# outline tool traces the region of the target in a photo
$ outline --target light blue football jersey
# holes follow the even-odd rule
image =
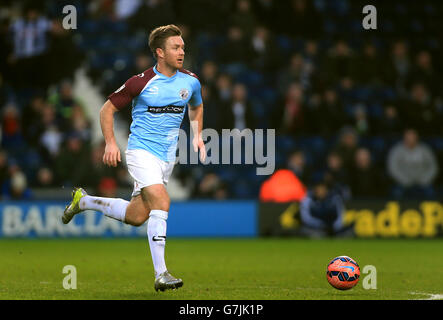
[[[176,156],[176,151],[180,127],[188,104],[192,107],[202,104],[201,87],[199,80],[193,73],[183,69],[178,70],[172,77],[168,77],[158,72],[155,66],[134,77],[139,77],[132,82],[137,82],[139,88],[144,84],[139,94],[132,99],[132,120],[127,150],[138,149],[143,149],[150,152],[162,160],[167,161],[174,161]],[[131,87],[131,79],[124,84]],[[140,89],[126,88],[128,90],[137,91]]]

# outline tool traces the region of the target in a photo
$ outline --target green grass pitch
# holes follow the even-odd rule
[[[154,292],[153,269],[147,239],[34,239],[0,240],[0,299],[204,299],[349,299],[416,299],[443,298],[443,239],[402,240],[296,239],[187,239],[168,238],[166,249],[166,260],[171,273],[183,279],[185,285],[176,291]],[[377,290],[365,290],[362,285],[364,277],[363,272],[357,286],[347,291],[336,290],[328,284],[325,273],[328,262],[337,255],[349,255],[357,261],[362,269],[366,265],[374,265],[377,271]],[[62,284],[65,275],[62,271],[65,265],[75,265],[77,272],[77,290],[64,290]]]

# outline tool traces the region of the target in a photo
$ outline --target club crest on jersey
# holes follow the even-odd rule
[[[183,88],[184,89],[181,89],[179,93],[182,100],[186,100],[187,99],[189,95],[189,91],[187,89]]]

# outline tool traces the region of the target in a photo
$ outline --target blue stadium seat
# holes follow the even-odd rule
[[[325,19],[323,25],[323,29],[324,29],[326,33],[333,34],[337,33],[338,29],[336,22],[331,19]]]
[[[94,20],[87,19],[82,21],[78,25],[78,31],[83,34],[91,34],[98,33],[100,30],[100,25],[98,21]]]
[[[373,103],[369,105],[367,109],[368,115],[369,117],[378,118],[382,117],[384,112],[383,107],[380,103]]]
[[[282,135],[280,135],[276,137],[276,148],[285,152],[288,152],[293,149],[297,146],[296,142],[293,137]]]
[[[259,102],[261,101],[257,99],[251,99],[252,106],[252,110],[256,118],[257,119],[261,119],[265,117],[266,115],[266,108],[263,103]]]
[[[425,141],[426,142],[427,142],[430,146],[431,147],[439,152],[443,151],[443,138],[439,137],[434,137],[436,138],[430,138]]]

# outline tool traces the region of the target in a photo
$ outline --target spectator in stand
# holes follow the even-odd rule
[[[217,130],[221,133],[222,125],[220,122],[221,117],[219,108],[217,102],[213,96],[213,91],[209,90],[206,85],[202,84],[201,89],[202,98],[205,103],[205,111],[204,116],[205,128],[209,128]]]
[[[287,168],[293,172],[302,183],[307,184],[310,179],[310,171],[306,164],[305,154],[303,151],[299,150],[295,150],[290,153],[288,157],[287,164]]]
[[[355,103],[355,99],[354,95],[355,91],[355,85],[353,79],[350,77],[344,77],[338,80],[337,79],[338,83],[336,90],[337,92],[340,97],[341,102],[345,105],[347,105]]]
[[[309,87],[310,83],[310,78],[312,71],[312,69],[309,64],[305,63],[303,56],[299,53],[297,53],[292,55],[288,66],[284,66],[279,74],[277,86],[280,94],[285,94],[290,86],[294,83],[298,83],[304,88]]]
[[[193,178],[186,174],[185,174],[183,170],[174,170],[171,176],[168,181],[167,188],[168,193],[172,196],[170,196],[172,201],[184,201],[189,200],[192,193],[196,187],[196,184]]]
[[[41,188],[51,188],[58,187],[53,171],[49,168],[45,167],[38,169],[36,180],[34,186],[34,187]]]
[[[401,95],[405,94],[406,92],[407,79],[409,74],[411,65],[409,55],[409,51],[407,46],[405,42],[400,40],[394,43],[392,47],[391,52],[390,58],[384,71],[384,77],[389,85],[396,88]]]
[[[4,150],[0,150],[0,190],[2,189],[8,178],[8,158],[7,154]],[[1,198],[1,193],[0,195],[0,200]]]
[[[344,168],[348,169],[352,168],[353,164],[354,164],[355,154],[358,147],[358,136],[356,131],[351,127],[347,126],[343,127],[340,133],[339,140],[337,144],[334,149],[334,152],[338,154],[341,159],[342,159]]]
[[[217,83],[218,69],[217,64],[213,61],[211,60],[207,60],[203,62],[200,74],[200,80],[201,84],[206,86],[207,90],[209,90],[212,97],[216,97],[217,93]]]
[[[268,73],[278,67],[279,61],[280,56],[277,50],[277,46],[274,39],[270,33],[269,29],[263,26],[259,26],[254,29],[254,33],[251,38],[253,53],[254,51],[253,68],[263,72]]]
[[[124,20],[128,19],[136,13],[139,9],[142,4],[142,0],[115,0],[114,4],[114,8],[115,16],[118,20]]]
[[[276,15],[278,14],[276,1],[272,0],[257,0],[252,2],[253,10],[256,14],[257,20],[264,25],[268,26],[273,33],[278,32],[277,27],[280,17]]]
[[[339,193],[346,200],[350,198],[349,175],[350,167],[345,167],[342,159],[340,155],[334,151],[328,154],[326,164],[326,169],[323,173],[322,178],[328,185],[332,189]]]
[[[382,65],[378,54],[377,47],[372,43],[366,43],[363,47],[361,54],[357,55],[351,65],[351,70],[352,78],[360,85],[377,85],[381,83]]]
[[[352,66],[354,59],[355,54],[346,41],[340,38],[329,50],[322,64],[322,70],[325,78],[332,82],[336,82],[340,79],[352,76]]]
[[[25,147],[25,143],[22,132],[21,120],[20,116],[19,111],[15,105],[10,104],[3,108],[3,112],[1,126],[2,131],[1,142],[1,146],[6,149],[12,152],[17,153],[21,151]]]
[[[305,42],[304,51],[304,59],[307,65],[308,70],[312,71],[310,72],[315,72],[317,67],[318,67],[320,54],[319,53],[318,44],[316,40],[310,39]]]
[[[236,0],[235,7],[235,11],[229,18],[229,25],[236,25],[244,32],[246,37],[251,37],[254,29],[257,23],[257,19],[251,9],[251,5],[250,0]]]
[[[388,160],[387,164],[388,172],[394,181],[394,186],[392,192],[396,198],[410,198],[415,197],[432,198],[435,194],[433,186],[433,182],[437,175],[439,170],[437,161],[433,151],[425,144],[419,141],[419,135],[415,129],[407,129],[404,133],[403,140],[392,147],[388,154]]]
[[[48,34],[52,29],[52,23],[48,18],[41,14],[41,6],[32,1],[28,1],[23,10],[23,15],[11,23],[10,28],[10,32],[13,48],[13,54],[9,60],[14,71],[11,75],[14,76],[14,85],[17,87],[37,87],[46,89],[49,83],[48,74],[45,70],[47,63],[47,55],[49,47]],[[29,76],[30,70],[39,77]]]
[[[55,109],[50,105],[45,105],[42,110],[42,115],[41,113],[40,119],[35,119],[38,123],[38,127],[44,128],[39,139],[40,151],[47,163],[53,164],[53,160],[59,153],[61,144],[63,140],[63,135],[59,128],[60,127],[56,117]]]
[[[83,110],[80,106],[76,106],[73,110],[71,117],[71,125],[69,129],[74,132],[78,133],[83,140],[84,141],[89,143],[89,142],[91,138],[91,124],[89,120],[87,119]]]
[[[13,62],[13,45],[10,40],[8,36],[10,32],[9,27],[9,19],[6,14],[2,17],[0,17],[0,48],[3,48],[0,51],[0,105],[2,105],[6,102],[3,98],[3,90],[5,81],[9,82],[13,76],[12,74],[11,65]]]
[[[47,106],[44,95],[38,94],[31,98],[30,104],[26,105],[22,112],[21,119],[22,124],[23,128],[23,133],[25,138],[28,145],[32,147],[38,147],[40,138],[44,130],[44,127],[41,121],[43,110]]]
[[[226,65],[227,72],[235,76],[245,71],[253,57],[253,53],[252,46],[249,40],[246,36],[244,32],[240,27],[236,26],[229,26],[227,33],[227,39],[219,49],[219,61]]]
[[[238,83],[233,86],[232,95],[232,99],[228,103],[221,107],[223,111],[221,113],[222,121],[221,119],[222,128],[232,129],[236,128],[237,129],[242,130],[246,128],[255,129],[255,122],[254,115],[252,111],[252,106],[248,99],[245,85]]]
[[[400,135],[403,129],[403,125],[401,120],[398,114],[398,111],[396,106],[390,103],[388,103],[384,108],[382,117],[375,122],[377,134],[382,135],[386,137],[392,137],[396,135]]]
[[[227,198],[228,193],[226,184],[214,173],[208,173],[203,176],[201,182],[197,184],[196,188],[193,193],[193,197],[201,199],[205,199],[224,200]]]
[[[367,107],[362,104],[358,104],[353,107],[352,121],[352,126],[355,130],[359,136],[366,136],[370,134],[371,132],[371,124],[370,120],[367,115],[366,108]]]
[[[227,18],[233,10],[232,1],[217,1],[195,0],[189,0],[185,1],[174,1],[174,9],[176,9],[179,21],[183,22],[190,26],[194,30],[202,30],[199,32],[206,33],[218,34],[223,32],[227,23]]]
[[[48,62],[46,66],[45,72],[48,79],[48,83],[52,85],[59,83],[65,78],[72,79],[75,71],[80,65],[85,56],[78,48],[74,40],[74,34],[73,30],[65,29],[62,24],[62,18],[57,18],[52,23],[52,31],[50,35],[50,46],[47,57]],[[63,67],[61,67],[59,61],[60,57],[63,57]]]
[[[225,73],[221,73],[217,78],[216,83],[217,91],[217,95],[216,99],[219,103],[223,103],[227,102],[231,99],[232,95],[232,81],[231,77],[227,74]]]
[[[410,90],[410,99],[402,102],[403,113],[402,113],[404,122],[418,130],[423,134],[439,134],[443,133],[440,125],[441,121],[435,105],[432,99],[431,94],[424,84],[420,83],[414,83]]]
[[[62,149],[59,153],[55,160],[55,166],[58,179],[64,187],[83,185],[88,184],[85,182],[89,181],[91,174],[91,167],[92,167],[89,155],[90,151],[84,143],[80,136],[74,132],[69,134]]]
[[[355,158],[355,164],[351,171],[350,178],[351,193],[353,198],[358,198],[384,196],[386,195],[385,191],[385,186],[386,184],[381,175],[379,170],[373,165],[370,151],[365,148],[360,148],[356,151]]]
[[[314,1],[304,0],[292,0],[288,1],[282,1],[280,2],[276,1],[277,13],[281,18],[277,22],[279,32],[290,36],[299,37],[297,36],[304,37],[308,36],[311,37],[317,37],[321,32],[321,26],[318,22],[320,18],[314,5]]]
[[[285,95],[277,105],[272,115],[274,124],[273,127],[277,129],[279,133],[290,134],[301,134],[305,126],[305,112],[304,92],[302,86],[298,83],[292,83],[289,87]]]
[[[421,50],[416,56],[416,60],[414,65],[412,66],[411,71],[408,78],[408,84],[411,85],[414,83],[419,82],[424,84],[430,91],[432,95],[441,94],[441,88],[442,90],[441,82],[441,78],[438,74],[435,67],[433,65],[432,56],[429,51],[425,50]]]
[[[346,122],[344,115],[344,109],[335,90],[331,88],[328,88],[323,91],[321,95],[319,93],[319,103],[314,105],[312,103],[308,111],[308,121],[309,125],[307,129],[313,134],[328,136],[334,135]],[[313,97],[314,93],[310,96]]]
[[[72,84],[70,80],[65,80],[60,84],[60,88],[58,92],[54,94],[49,97],[49,102],[55,109],[58,119],[60,120],[61,126],[64,130],[64,132],[68,132],[72,129],[73,119],[74,116],[81,116],[87,118],[82,104],[78,98],[74,96]]]
[[[333,190],[330,189],[325,181],[316,181],[306,197],[300,202],[300,213],[302,225],[300,229],[300,233],[305,236],[314,237],[335,236],[342,235],[346,230],[343,225],[343,217],[345,209],[342,197]]]
[[[338,137],[338,141],[333,149],[334,153],[338,154],[342,160],[344,168],[349,169],[354,165],[355,153],[358,147],[358,137],[357,133],[353,127],[346,126],[341,129]]]
[[[92,0],[88,2],[87,9],[89,14],[93,19],[100,20],[109,20],[115,19],[115,10],[114,1],[98,0]]]
[[[9,165],[8,172],[8,180],[3,184],[2,189],[2,198],[8,200],[28,200],[32,198],[32,193],[28,186],[27,178],[26,176],[18,165],[14,163]]]

